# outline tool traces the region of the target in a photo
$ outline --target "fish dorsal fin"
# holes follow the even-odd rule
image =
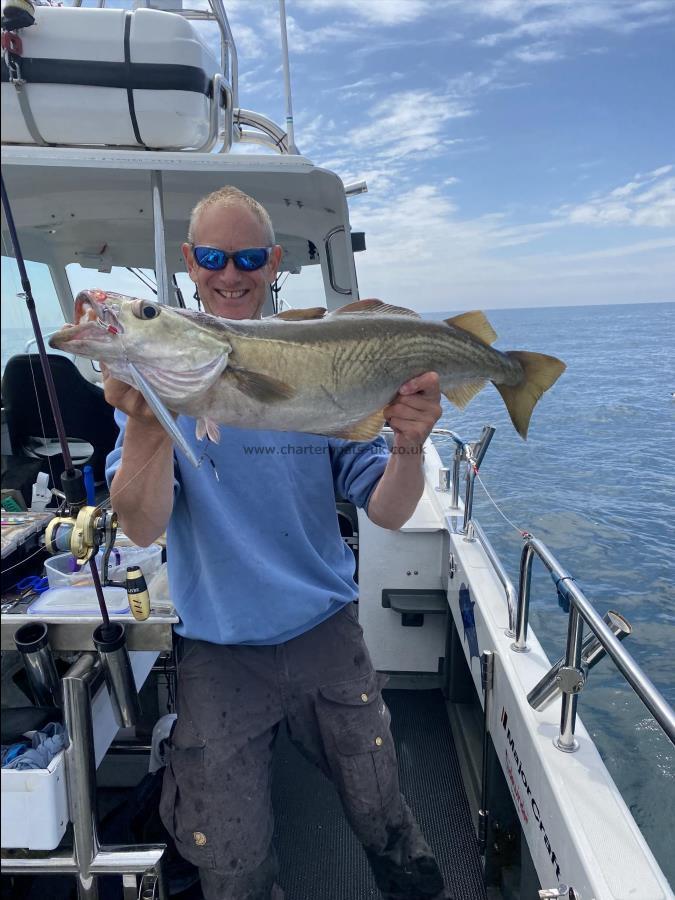
[[[295,393],[295,389],[290,385],[268,375],[229,365],[223,374],[233,379],[236,383],[237,388],[245,394],[258,401],[266,403],[274,403],[291,398]]]
[[[445,320],[445,323],[468,333],[488,345],[490,345],[497,339],[497,335],[484,314],[480,311],[470,311]]]
[[[486,384],[485,379],[463,384],[443,392],[448,400],[460,409],[464,409],[471,400]]]
[[[375,298],[371,299],[359,300],[341,307],[334,311],[332,315],[351,314],[374,314],[407,316],[409,317],[420,318],[418,313],[409,309],[388,304]]]
[[[334,436],[348,440],[357,441],[370,441],[379,435],[384,424],[384,415],[382,410],[379,410],[374,413],[338,431],[332,433]]]
[[[327,311],[325,307],[314,307],[305,309],[291,309],[285,310],[276,314],[270,318],[288,321],[296,321],[320,319],[326,315]]]

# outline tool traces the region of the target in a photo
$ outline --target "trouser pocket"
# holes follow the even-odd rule
[[[214,849],[210,841],[213,837],[203,814],[205,774],[204,745],[182,748],[172,747],[165,771],[160,808],[160,816],[165,826],[171,835],[181,856],[199,867],[212,868],[214,864]]]
[[[376,813],[387,807],[399,792],[396,756],[390,729],[390,715],[381,695],[381,689],[388,680],[373,670],[365,676],[343,682],[320,685],[317,701],[317,717],[331,774],[348,812],[353,811],[360,818],[366,813]]]

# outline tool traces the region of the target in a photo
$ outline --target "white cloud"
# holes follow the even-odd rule
[[[615,225],[624,225],[662,228],[675,226],[675,177],[667,177],[673,168],[670,164],[654,170],[646,175],[638,175],[631,181],[614,189],[608,193],[579,204],[567,204],[557,209],[557,215],[571,224],[600,226]]]
[[[429,0],[386,0],[386,2],[370,2],[362,0],[297,0],[299,6],[306,10],[313,12],[323,12],[339,9],[341,13],[351,12],[358,15],[359,19],[363,19],[381,26],[388,26],[413,22],[424,16],[436,6]]]
[[[463,217],[459,207],[446,196],[443,185],[421,184],[381,202],[369,193],[352,201],[351,216],[354,229],[365,227],[369,252],[356,258],[362,296],[375,296],[421,310],[436,310],[558,304],[675,299],[675,235],[628,241],[624,230],[618,235],[612,230],[613,220],[572,216],[568,212],[586,207],[600,208],[612,193],[569,207],[563,215],[557,210],[547,220],[515,225],[505,214],[496,212],[472,218]],[[660,225],[659,210],[669,187],[666,183],[671,167],[664,166],[640,178],[640,189],[630,194],[631,218],[619,224]],[[542,250],[541,240],[560,232],[559,247],[572,249]],[[584,229],[593,227],[595,248],[582,250]],[[397,247],[396,264],[392,264],[391,247]],[[607,230],[599,232],[598,225],[605,224]]]
[[[390,95],[386,100],[380,101],[369,112],[370,123],[352,129],[347,136],[348,143],[355,147],[366,148],[365,152],[382,160],[410,157],[416,158],[434,156],[442,152],[447,140],[443,135],[444,125],[449,120],[468,116],[472,114],[470,106],[464,102],[427,90],[409,90]]]
[[[525,63],[535,63],[557,61],[565,58],[565,54],[559,49],[546,42],[538,42],[524,46],[513,52],[513,57]]]

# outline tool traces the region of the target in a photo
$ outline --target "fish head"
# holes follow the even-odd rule
[[[79,293],[75,302],[75,324],[65,326],[48,340],[51,347],[105,363],[114,377],[136,387],[139,374],[171,410],[186,411],[188,404],[207,392],[225,368],[231,348],[227,340],[227,329],[211,317],[190,318],[185,310],[178,310],[156,302],[100,290],[86,290]]]
[[[188,336],[188,321],[172,308],[153,301],[100,290],[84,290],[77,295],[74,313],[75,323],[64,327],[48,340],[51,347],[75,354],[109,363],[125,361],[141,364],[150,361],[159,366],[163,361],[172,368],[187,369],[213,358],[216,352],[223,351],[211,334],[203,329],[191,329]]]

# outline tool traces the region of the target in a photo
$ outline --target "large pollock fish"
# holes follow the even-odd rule
[[[490,380],[500,392],[516,430],[525,439],[534,404],[562,373],[566,365],[554,357],[525,351],[500,352],[490,346],[497,336],[482,312],[469,312],[440,322],[424,320],[412,311],[373,300],[357,301],[328,314],[325,309],[290,310],[266,319],[235,321],[103,291],[81,291],[76,300],[75,325],[67,326],[48,340],[52,347],[104,362],[114,377],[139,388],[138,373],[170,411],[197,418],[196,435],[218,440],[218,424],[250,428],[319,433],[361,441],[370,440],[379,433],[384,421],[383,410],[404,382],[428,371],[438,372],[443,394],[461,409]]]

